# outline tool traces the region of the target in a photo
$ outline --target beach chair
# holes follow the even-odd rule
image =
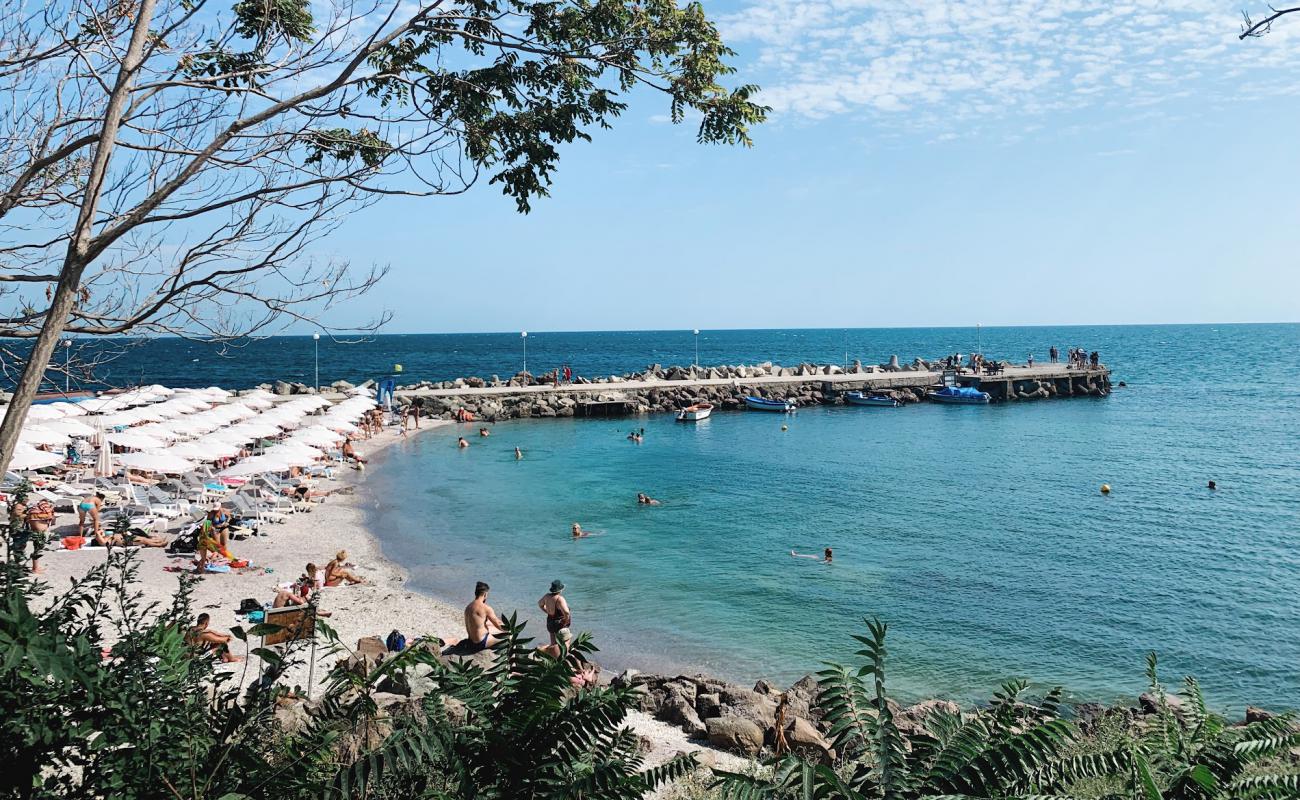
[[[126,507],[130,509],[138,509],[148,515],[173,520],[183,516],[185,512],[181,507],[180,503],[170,498],[166,498],[162,493],[152,487],[139,487],[128,483],[129,501]]]
[[[282,523],[287,521],[288,514],[272,510],[256,502],[246,494],[236,493],[226,498],[225,503],[244,518],[254,518],[260,523]]]

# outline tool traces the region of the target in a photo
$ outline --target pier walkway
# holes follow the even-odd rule
[[[658,389],[684,389],[704,387],[771,387],[783,384],[796,385],[821,382],[831,388],[844,390],[905,388],[939,386],[942,381],[942,370],[922,371],[900,370],[891,372],[883,371],[804,375],[761,376],[742,378],[704,378],[602,381],[553,385],[512,386],[506,385],[480,387],[398,389],[395,396],[409,398],[416,397],[462,399],[525,395],[563,395],[573,393],[640,392]],[[974,375],[968,369],[958,374],[958,383],[970,386],[976,377],[984,388],[1007,387],[1019,381],[1068,381],[1073,378],[1089,379],[1107,377],[1110,370],[1103,365],[1096,368],[1070,369],[1065,363],[1011,366],[997,375]]]

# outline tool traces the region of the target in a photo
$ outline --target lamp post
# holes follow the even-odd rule
[[[982,355],[981,330],[981,325],[977,322],[977,345],[976,352]]]
[[[699,369],[699,339],[700,329],[693,329],[695,352],[695,367]]]
[[[70,392],[70,350],[72,343],[71,339],[65,339],[63,343],[65,350],[65,396]]]
[[[526,347],[528,334],[526,330],[521,332],[521,337],[523,348],[523,372],[527,374],[527,349]]]
[[[319,393],[319,345],[320,333],[313,333],[314,349],[314,383],[317,393]]]

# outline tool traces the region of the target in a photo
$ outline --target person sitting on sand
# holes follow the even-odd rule
[[[562,593],[565,587],[562,581],[552,580],[548,592],[539,599],[537,605],[547,616],[546,625],[552,646],[556,644],[556,632],[562,629],[567,629],[571,627],[572,619],[569,607]]]
[[[576,689],[593,687],[598,684],[600,670],[599,666],[587,660],[581,653],[569,651],[568,655],[573,667],[573,673],[570,677],[571,686]],[[571,630],[566,627],[558,630],[556,634],[557,641],[551,644],[538,646],[537,652],[542,653],[552,658],[559,659],[570,646],[573,638]]]
[[[661,505],[660,501],[649,497],[649,496],[643,493],[638,493],[638,504],[643,505]]]
[[[832,548],[826,546],[822,558],[812,554],[800,554],[791,549],[790,554],[792,557],[809,559],[828,564],[832,563],[833,557],[833,553]]]
[[[470,446],[468,441],[463,437],[458,437],[457,444],[458,448],[467,448]]]
[[[221,634],[209,628],[210,616],[207,612],[198,614],[195,625],[190,628],[185,638],[189,645],[205,652],[213,650],[223,663],[234,663],[243,660],[229,651],[229,644],[233,638],[230,634]]]
[[[485,427],[481,427],[478,432],[479,437],[486,437],[490,436],[489,429]]]
[[[341,451],[342,455],[345,460],[350,460],[359,465],[367,463],[367,459],[358,454],[353,447],[351,437],[345,439]]]
[[[354,585],[366,582],[350,570],[347,560],[347,550],[341,550],[336,553],[335,558],[326,564],[324,572],[324,586],[329,587],[339,586],[346,582]]]
[[[490,587],[486,582],[478,581],[475,587],[475,596],[472,602],[465,607],[464,618],[467,635],[466,644],[471,652],[478,652],[494,646],[502,640],[495,635],[504,631],[504,625],[493,609],[486,602]]]
[[[83,497],[77,506],[79,531],[84,535],[88,517],[92,523],[95,535],[102,535],[102,525],[100,512],[106,497],[103,493],[98,492]]]
[[[308,562],[305,567],[304,573],[287,589],[278,589],[272,608],[280,608],[288,606],[307,605],[312,594],[318,590],[317,576],[318,570],[316,564]]]
[[[522,450],[518,447],[514,447],[514,455],[516,460],[519,460],[523,458]]]

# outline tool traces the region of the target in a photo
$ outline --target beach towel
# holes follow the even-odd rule
[[[82,548],[85,544],[87,538],[80,536],[68,536],[61,539],[63,547],[68,550],[76,550]]]
[[[209,563],[205,567],[206,572],[213,573],[228,573],[231,569],[229,565],[219,564],[213,564]]]

